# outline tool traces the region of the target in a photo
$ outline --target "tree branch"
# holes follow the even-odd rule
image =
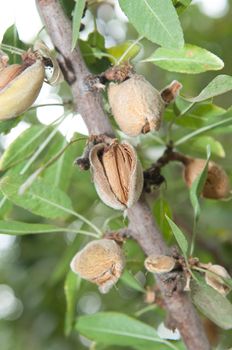
[[[48,32],[59,54],[58,59],[66,80],[70,85],[72,90],[76,111],[80,113],[85,121],[90,134],[106,134],[110,136],[114,135],[112,128],[101,106],[101,98],[99,93],[87,90],[86,79],[90,74],[85,65],[78,48],[71,52],[71,40],[72,34],[70,21],[66,17],[58,0],[37,0],[38,7],[45,24]],[[170,292],[170,283],[158,277],[156,279],[163,296],[167,310],[175,321],[178,328],[186,345],[189,350],[209,350],[210,347],[199,318],[194,309],[187,293],[176,291]],[[128,214],[132,235],[139,243],[147,255],[153,254],[154,255],[166,254],[169,250],[156,226],[149,208],[146,203],[143,197],[134,207],[128,210]]]

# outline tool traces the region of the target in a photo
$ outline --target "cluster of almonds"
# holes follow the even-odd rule
[[[94,185],[99,196],[105,204],[115,209],[124,210],[133,206],[137,201],[142,193],[143,185],[143,170],[134,148],[128,143],[124,141],[120,143],[113,138],[110,142],[100,142],[91,147],[89,154],[89,159]],[[154,130],[158,130],[160,126],[162,114],[164,110],[166,102],[162,98],[160,93],[148,82],[141,76],[134,74],[130,78],[118,83],[110,83],[108,93],[109,101],[115,118],[122,131],[127,135],[134,136]],[[99,239],[101,240],[91,242],[75,255],[71,263],[71,269],[85,279],[98,285],[101,292],[106,293],[117,281],[121,275],[124,265],[124,260],[121,247],[116,241],[107,239]],[[123,73],[121,69],[115,72],[120,81]]]
[[[181,87],[180,83],[175,81],[159,93],[144,77],[131,72],[127,65],[121,68],[116,67],[105,72],[106,79],[115,81],[109,84],[108,93],[108,98],[113,115],[120,129],[128,136],[135,136],[159,129],[161,124],[162,115],[166,105],[174,99]],[[142,167],[135,150],[129,143],[125,142],[120,143],[113,138],[110,142],[100,142],[91,147],[89,154],[89,161],[95,187],[100,198],[105,204],[115,209],[124,210],[134,205],[141,195],[144,180]],[[120,246],[113,240],[102,239],[90,243],[73,258],[71,265],[72,270],[83,278],[98,285],[101,292],[105,293],[117,282],[123,270],[124,260]],[[208,165],[207,179],[204,186],[202,195],[207,198],[218,199],[228,197],[230,189],[228,176],[220,166],[210,161]],[[158,274],[172,271],[177,267],[177,261],[172,257],[166,256],[148,257],[145,262],[145,267],[150,271]],[[186,183],[189,188],[205,166],[205,160],[185,157],[184,168],[184,178]],[[210,267],[217,274],[216,278],[210,271],[205,273],[206,282],[220,292],[227,289],[221,278],[223,273],[222,268],[218,269],[216,264]]]
[[[227,271],[223,266],[218,265],[209,263],[210,264],[202,264],[196,259],[192,259],[196,265],[200,267],[204,270],[205,274],[205,282],[214,289],[225,297],[231,290],[231,289],[226,283],[224,279],[230,279],[231,277]],[[145,267],[149,272],[157,274],[169,273],[170,272],[181,267],[180,261],[171,256],[162,255],[158,256],[151,256],[147,257],[144,263]],[[194,268],[194,264],[192,267]],[[188,276],[187,279],[188,281]]]
[[[160,93],[142,76],[135,74],[129,74],[121,69],[116,69],[113,74],[117,82],[109,83],[108,97],[112,112],[116,121],[120,128],[126,135],[135,136],[159,129],[161,124],[162,115],[167,104],[173,100],[181,87],[181,84],[175,81]],[[115,209],[123,210],[132,207],[140,197],[143,187],[143,170],[134,148],[127,142],[119,143],[116,139],[109,143],[98,143],[90,150],[89,159],[94,183],[98,194],[104,203]],[[0,120],[5,120],[17,117],[32,105],[39,93],[46,76],[46,67],[52,67],[52,73],[49,79],[49,83],[54,84],[62,80],[62,75],[56,60],[51,55],[46,46],[42,42],[37,42],[34,51],[30,50],[22,55],[22,63],[8,65],[8,58],[4,53],[0,52]],[[71,268],[82,277],[98,285],[101,292],[107,292],[118,279],[122,273],[124,262],[121,248],[115,240],[103,239],[90,243],[72,259]],[[207,179],[204,186],[202,194],[205,198],[219,199],[229,197],[230,187],[228,176],[220,166],[211,161],[208,165]],[[150,271],[157,273],[169,272],[175,268],[176,262],[172,257],[163,256],[154,258],[148,257],[145,262],[146,268]],[[223,266],[212,265],[205,274],[206,282],[221,293],[225,293],[226,289],[220,276],[229,277]],[[190,187],[206,164],[204,159],[186,158],[184,173],[185,183]]]

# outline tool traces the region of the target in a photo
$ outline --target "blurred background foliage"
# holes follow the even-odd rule
[[[92,349],[104,349],[99,345],[94,346],[91,342],[74,331],[65,337],[65,323],[68,332],[64,286],[69,270],[69,263],[74,254],[89,241],[91,237],[80,235],[66,229],[66,233],[58,232],[22,236],[0,235],[0,342],[2,350],[28,350],[62,350],[85,349],[92,345]],[[94,313],[100,311],[117,311],[136,316],[156,329],[164,319],[164,311],[159,307],[147,304],[143,287],[153,286],[153,279],[143,268],[144,254],[135,242],[129,240],[124,246],[127,262],[127,268],[137,279],[142,287],[140,291],[129,286],[123,279],[106,295],[101,295],[95,286],[82,280],[75,291],[73,305],[76,316]],[[74,210],[82,215],[103,230],[116,230],[125,226],[126,221],[121,214],[107,207],[98,200],[89,172],[80,172],[72,163],[82,153],[85,140],[73,144],[58,161],[40,175],[49,188],[59,188],[67,193],[72,201]],[[232,224],[231,217],[232,201],[219,201],[201,200],[201,215],[197,230],[197,239],[195,255],[203,262],[212,262],[225,266],[231,275]],[[184,11],[180,9],[180,18],[185,37],[185,41],[210,50],[221,58],[226,64],[220,74],[231,74],[232,0],[229,0],[224,14],[216,18],[211,17],[201,11],[199,6],[193,4]],[[186,188],[182,179],[182,168],[177,164],[170,164],[162,171],[167,183],[152,194],[146,195],[153,213],[169,246],[176,243],[165,219],[165,214],[174,219],[190,239],[192,231],[193,213],[189,198],[189,192]],[[111,46],[119,45],[126,40],[135,40],[139,36],[132,25],[115,17],[116,27],[110,30],[106,28],[111,15],[107,15],[107,10],[99,9],[103,5],[99,2],[90,7],[93,17],[98,18],[98,33],[94,27],[88,38],[81,35],[80,46],[87,64],[94,73],[100,72],[110,66],[111,62],[108,55],[113,53]],[[0,124],[1,132],[7,132],[21,120],[38,128],[44,128],[36,142],[27,149],[18,152],[14,163],[1,163],[2,176],[7,172],[19,177],[20,171],[26,167],[26,178],[55,155],[67,142],[59,129],[28,168],[28,162],[41,144],[45,142],[55,127],[46,125],[37,118],[36,109],[32,109],[10,124]],[[161,89],[175,79],[183,83],[182,96],[197,96],[204,87],[219,73],[212,71],[196,75],[168,72],[150,63],[144,63],[140,61],[153,53],[157,46],[144,38],[140,43],[141,49],[134,61],[137,72],[143,74],[156,88]],[[206,136],[212,138],[212,159],[221,164],[232,180],[231,163],[231,136],[232,126],[204,133],[205,134],[180,146],[179,150],[194,157],[205,157]],[[200,116],[200,123],[205,123],[220,119],[220,113],[231,106],[231,92],[213,99],[194,106],[189,113],[194,123],[184,120],[177,120],[172,130],[172,137],[178,139],[199,127],[194,121],[194,116]],[[48,220],[12,203],[1,194],[0,215],[2,219],[8,219],[31,223],[52,223],[58,226],[80,230],[90,230],[87,224],[71,215],[54,220]],[[130,141],[137,145],[144,167],[148,166],[162,154],[164,146],[157,142],[156,134],[149,134]],[[217,348],[226,349],[232,347],[232,334],[227,331],[222,331],[205,320],[206,326],[212,340],[221,345]],[[15,27],[10,27],[5,34],[3,43],[25,49],[30,45],[18,39]],[[56,92],[65,104],[71,110],[69,89],[64,82]],[[178,108],[172,105],[166,112],[160,136],[166,139],[168,122],[173,118],[173,108]],[[76,2],[62,0],[66,12],[70,17]],[[31,138],[23,132],[24,138],[15,146],[16,151]],[[1,151],[3,154],[7,143],[6,135],[2,135]],[[114,54],[120,56],[125,49],[118,47]],[[105,50],[103,35],[107,30],[107,47]],[[116,350],[116,346],[109,346],[105,349]],[[87,20],[84,31],[91,24]],[[15,60],[17,56],[12,54],[11,61]],[[119,136],[123,137],[122,133],[117,131]],[[81,136],[76,133],[73,138]]]

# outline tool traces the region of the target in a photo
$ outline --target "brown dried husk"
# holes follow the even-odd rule
[[[140,134],[155,130],[159,130],[161,122],[161,119],[165,106],[164,102],[161,97],[160,94],[143,76],[134,74],[132,77],[119,84],[112,83],[109,85],[108,94],[109,101],[112,111],[114,117],[121,130],[126,134],[130,136],[136,136]]]
[[[223,168],[211,160],[208,164],[208,170],[207,177],[202,193],[203,197],[211,199],[220,199],[227,198],[230,193],[230,184],[229,179]],[[187,185],[191,187],[194,181],[201,172],[205,166],[207,160],[201,159],[192,159],[191,157],[185,166],[184,171],[184,178]]]
[[[95,240],[87,244],[81,251],[76,254],[71,263],[71,267],[74,272],[79,274],[81,278],[83,278],[93,283],[97,284],[100,288],[102,292],[107,292],[117,281],[121,275],[124,267],[124,258],[122,250],[118,244],[114,240],[106,239],[99,240]]]
[[[137,157],[137,155],[133,147],[129,144],[125,142],[121,143],[115,142],[108,146],[103,143],[94,146],[90,153],[90,161],[94,184],[99,196],[105,204],[115,209],[123,210],[132,206],[139,198],[141,194],[143,186],[143,174],[142,167]]]

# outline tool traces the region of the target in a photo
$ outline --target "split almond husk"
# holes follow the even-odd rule
[[[0,72],[0,120],[5,120],[17,117],[22,113],[26,111],[33,103],[37,97],[39,93],[43,83],[44,79],[44,66],[40,59],[38,59],[30,53],[28,56],[25,55],[23,63],[21,65],[17,64],[10,65],[3,68]]]
[[[53,52],[47,47],[43,41],[39,40],[37,40],[34,45],[34,49],[42,58],[44,62],[45,68],[45,73],[46,79],[49,84],[54,86],[62,82],[64,79],[62,72],[57,61]]]
[[[125,142],[120,144],[116,141],[109,145],[103,143],[95,145],[90,152],[90,161],[94,184],[99,196],[105,204],[115,209],[123,210],[132,206],[140,197],[143,187],[143,172],[142,167],[135,150],[129,143]]]
[[[123,270],[125,261],[121,247],[113,240],[109,239],[102,239],[98,240],[95,240],[89,243],[80,251],[76,254],[72,260],[71,264],[71,268],[75,273],[79,274],[81,278],[85,279],[99,286],[99,290],[103,293],[107,293],[116,282],[117,282],[121,275]]]
[[[225,284],[223,278],[228,279],[230,279],[231,278],[229,274],[226,269],[222,266],[218,265],[211,265],[208,269],[205,274],[205,280],[207,284],[216,290],[221,294],[225,296],[230,292],[231,288]]]

